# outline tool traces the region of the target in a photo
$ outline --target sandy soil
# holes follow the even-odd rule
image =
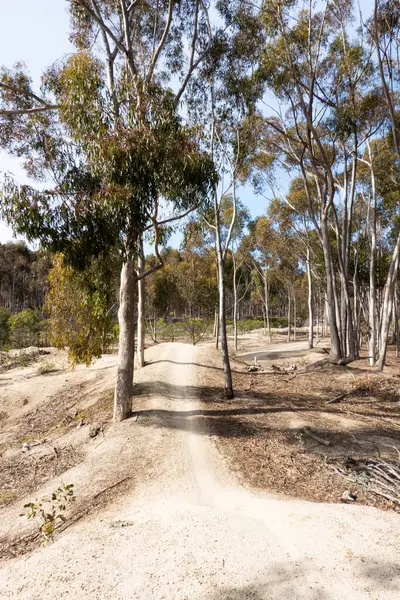
[[[206,416],[198,401],[197,376],[211,350],[177,343],[160,345],[147,351],[148,366],[139,372],[137,411],[134,418],[119,425],[109,426],[100,440],[96,439],[85,447],[86,459],[63,475],[63,479],[75,483],[77,495],[84,494],[84,483],[100,488],[113,477],[118,481],[129,472],[133,478],[132,485],[59,535],[53,543],[2,563],[0,573],[0,596],[2,600],[48,600],[56,598],[112,600],[238,600],[243,598],[257,600],[335,600],[339,598],[393,600],[400,596],[400,526],[398,515],[367,507],[319,504],[281,498],[250,490],[238,483],[210,439]],[[19,506],[17,502],[0,511],[1,529],[13,528]]]

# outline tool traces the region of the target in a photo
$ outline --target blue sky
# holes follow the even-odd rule
[[[35,83],[39,83],[41,72],[64,55],[73,51],[68,39],[69,21],[66,0],[19,0],[19,2],[1,2],[0,17],[2,28],[0,39],[0,64],[10,66],[21,61],[26,64]],[[27,179],[19,161],[0,152],[0,172],[10,171],[20,183],[26,183]],[[240,192],[241,199],[249,208],[254,215],[264,212],[266,207],[266,201],[254,195],[251,189],[246,189]],[[0,242],[3,243],[13,239],[12,230],[0,221]],[[172,245],[179,245],[180,236],[176,235],[171,240]]]
[[[68,39],[68,25],[67,2],[63,0],[20,0],[16,2],[11,0],[1,2],[0,13],[0,20],[2,24],[0,39],[0,63],[8,67],[22,61],[27,65],[34,81],[39,82],[42,71],[60,57],[71,51],[71,46]],[[26,178],[18,160],[12,159],[0,152],[0,172],[11,171],[20,183],[26,182]],[[12,232],[4,223],[0,222],[0,242],[4,243],[12,239]]]
[[[10,66],[21,61],[26,64],[35,83],[39,83],[41,72],[61,57],[73,51],[68,39],[69,21],[67,10],[68,5],[66,0],[32,0],[6,1],[2,0],[0,10],[0,18],[2,25],[0,40],[0,64]],[[242,201],[250,210],[251,214],[255,216],[265,212],[267,204],[265,199],[255,195],[250,187],[246,186],[240,190],[239,194]],[[19,161],[0,153],[0,172],[11,171],[19,182],[23,183],[27,181]],[[12,239],[12,230],[0,221],[0,242],[4,243]],[[359,6],[364,15],[370,14],[374,0],[359,0]],[[175,236],[171,241],[175,246],[179,244],[179,236]]]

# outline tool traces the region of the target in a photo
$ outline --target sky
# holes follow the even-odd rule
[[[0,20],[2,27],[0,38],[0,65],[11,66],[18,62],[24,62],[27,66],[35,84],[39,84],[42,71],[73,50],[68,38],[69,20],[67,10],[68,4],[66,0],[29,0],[9,1],[3,0],[0,4]],[[253,217],[265,213],[267,206],[267,202],[265,198],[255,195],[251,187],[247,186],[238,191],[241,200],[249,209]],[[0,173],[7,171],[11,172],[19,183],[26,183],[27,179],[19,161],[0,152]],[[0,242],[4,243],[13,239],[12,230],[0,221]],[[372,6],[373,0],[357,0],[364,15],[370,13]],[[175,235],[171,240],[172,245],[178,246],[180,239],[179,235]]]
[[[58,59],[71,52],[72,48],[68,38],[69,20],[66,0],[20,0],[16,2],[3,0],[0,4],[0,20],[2,27],[0,38],[0,64],[9,67],[18,62],[25,62],[35,84],[39,85],[41,73]],[[21,161],[9,157],[4,153],[0,152],[0,173],[7,171],[12,173],[20,184],[28,182],[21,165]],[[248,207],[254,216],[266,211],[266,201],[254,195],[251,188],[245,188],[239,194],[240,198]],[[5,223],[0,221],[0,242],[4,243],[13,239],[13,232]],[[169,242],[173,245],[178,246],[180,241],[180,235],[174,235]]]
[[[67,2],[63,0],[31,0],[7,1],[3,0],[0,4],[0,21],[2,25],[0,39],[0,64],[10,67],[19,62],[24,62],[27,66],[35,83],[39,83],[41,72],[51,65],[58,59],[72,50],[68,37],[69,18],[67,12]],[[27,179],[20,165],[20,161],[10,158],[0,151],[0,172],[11,171],[19,183],[26,183]],[[0,221],[0,243],[13,240],[12,230]]]

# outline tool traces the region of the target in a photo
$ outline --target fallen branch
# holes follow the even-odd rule
[[[302,431],[305,434],[316,441],[326,446],[330,446],[331,444],[331,442],[320,437],[313,433],[308,427],[304,427]]]
[[[347,464],[341,467],[333,464],[328,465],[333,471],[345,479],[354,483],[364,486],[367,491],[383,497],[392,502],[400,505],[400,462],[385,460],[360,460],[350,459]]]
[[[355,392],[355,390],[351,390],[343,393],[325,402],[327,404],[331,404],[339,402],[345,398],[351,395]]]

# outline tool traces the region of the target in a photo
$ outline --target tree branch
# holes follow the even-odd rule
[[[175,107],[179,104],[180,99],[185,90],[190,78],[193,71],[197,66],[204,55],[204,53],[197,59],[195,68],[194,64],[194,60],[195,48],[198,35],[198,20],[199,4],[199,0],[196,0],[196,4],[194,22],[193,34],[192,38],[191,51],[188,70],[181,86],[175,98]]]
[[[87,4],[85,0],[69,0],[73,3],[78,3],[99,25],[104,32],[108,34],[115,44],[116,48],[126,57],[130,71],[132,76],[136,79],[137,75],[137,71],[136,67],[133,62],[132,57],[127,49],[112,31],[105,23],[102,17],[97,15]]]
[[[33,114],[43,112],[50,110],[56,110],[61,107],[58,105],[47,105],[45,106],[32,108],[22,109],[16,109],[6,110],[0,109],[0,115],[5,116],[21,115],[28,114],[26,115]]]
[[[52,106],[53,105],[49,105],[47,101],[33,93],[32,91],[19,88],[11,84],[3,83],[5,82],[0,82],[0,87],[7,90],[14,92],[14,93],[26,96],[26,97],[36,101],[46,107]]]
[[[173,0],[169,0],[169,5],[167,21],[160,41],[155,53],[150,63],[149,70],[146,79],[147,85],[151,80],[153,76],[154,71],[156,64],[164,46],[167,39],[170,28],[172,21],[174,1]]]

